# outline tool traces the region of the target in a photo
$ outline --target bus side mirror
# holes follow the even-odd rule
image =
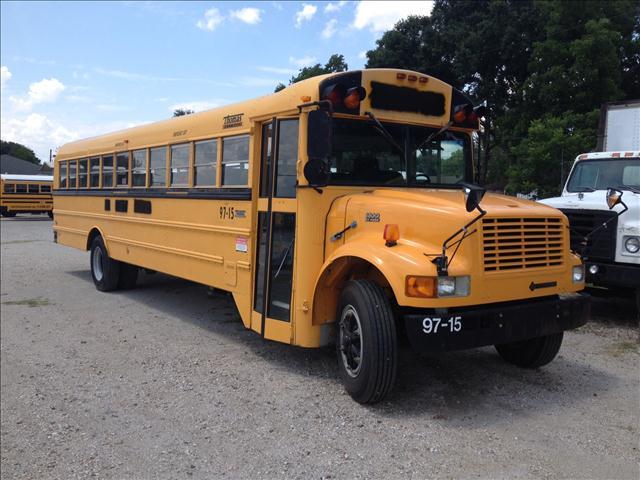
[[[305,177],[311,186],[319,187],[327,185],[329,180],[329,166],[327,160],[330,154],[332,147],[332,122],[331,117],[327,111],[319,109],[309,112],[308,117],[307,144],[307,151],[308,161],[304,168],[304,173]]]
[[[483,197],[487,190],[479,186],[465,183],[463,186],[463,191],[465,198],[465,205],[467,212],[471,212],[478,208]]]

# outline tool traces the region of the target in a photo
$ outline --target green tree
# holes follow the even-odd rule
[[[319,63],[300,69],[298,73],[290,79],[289,84],[290,85],[300,81],[320,75],[325,74],[346,71],[349,69],[343,55],[337,54],[333,54],[324,66]],[[287,87],[284,84],[280,83],[275,88],[275,93]]]
[[[186,109],[178,108],[179,109],[175,109],[173,113],[173,117],[177,117],[187,115],[194,113],[194,111],[190,109]]]
[[[31,163],[37,164],[41,164],[42,162],[35,154],[33,150],[21,144],[14,142],[7,141],[1,140],[0,153],[2,154],[6,154],[22,159]]]

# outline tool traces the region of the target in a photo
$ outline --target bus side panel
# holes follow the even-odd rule
[[[253,247],[250,222],[252,205],[250,201],[176,198],[148,198],[88,196],[70,196],[56,195],[55,200],[55,229],[58,235],[58,243],[86,250],[88,235],[92,228],[97,228],[102,232],[110,256],[115,259],[220,289],[232,292],[244,324],[250,326],[251,267],[251,254]],[[108,212],[105,203],[107,198],[109,202]]]

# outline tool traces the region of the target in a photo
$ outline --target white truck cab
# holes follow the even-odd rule
[[[612,151],[581,154],[576,159],[560,197],[545,199],[540,202],[561,210],[568,218],[571,231],[571,249],[583,255],[585,262],[588,282],[598,286],[635,289],[640,309],[640,151]],[[624,206],[620,204],[609,210],[606,200],[607,188],[614,188],[623,192],[622,200],[629,209],[614,219],[618,213],[624,210]],[[597,231],[591,236],[587,245],[583,245],[585,236],[608,220],[607,226]]]

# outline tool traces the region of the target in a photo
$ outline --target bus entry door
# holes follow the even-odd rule
[[[261,148],[259,197],[253,305],[251,328],[266,338],[290,343],[292,338],[291,314],[293,301],[292,292],[294,265],[296,210],[296,170],[298,154],[298,133],[299,123],[297,118],[280,118],[261,124]]]

